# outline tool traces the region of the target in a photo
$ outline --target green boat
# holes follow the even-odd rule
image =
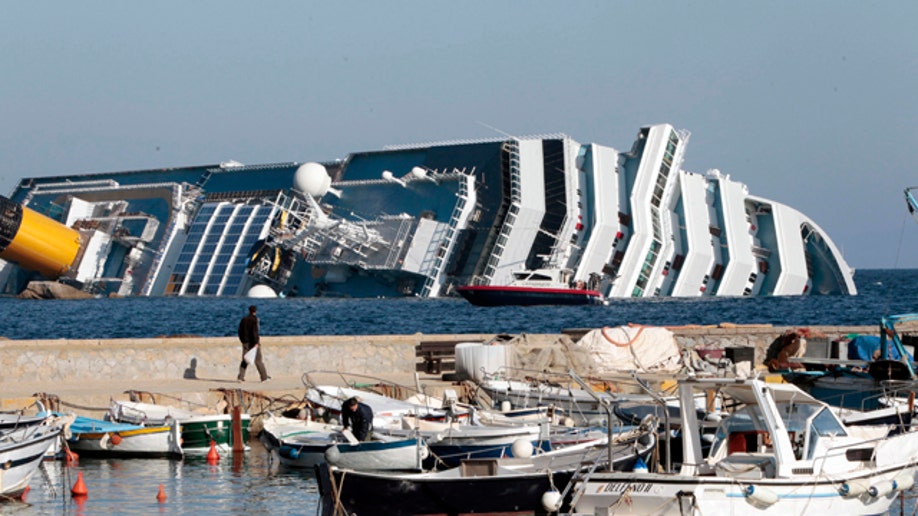
[[[213,441],[219,452],[230,451],[233,447],[232,414],[204,414],[167,405],[138,402],[113,400],[107,416],[109,420],[139,425],[154,426],[168,424],[174,421],[180,421],[181,427],[182,449],[188,451],[200,450],[208,451]],[[241,414],[242,442],[245,450],[249,449],[247,444],[250,437],[250,425],[251,419],[249,414]]]

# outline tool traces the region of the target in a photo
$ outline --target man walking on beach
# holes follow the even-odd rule
[[[257,310],[256,306],[252,305],[248,310],[249,313],[240,321],[238,329],[238,336],[242,344],[243,357],[240,366],[237,380],[241,382],[245,381],[246,369],[249,363],[246,359],[246,354],[255,349],[254,363],[259,373],[262,383],[270,380],[262,360],[262,356],[260,344],[259,325],[259,320],[256,314]]]

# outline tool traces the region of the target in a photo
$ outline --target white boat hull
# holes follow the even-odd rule
[[[750,513],[781,516],[822,514],[851,515],[885,514],[899,493],[895,488],[884,495],[873,497],[866,493],[856,496],[845,496],[840,492],[844,481],[824,478],[805,483],[798,480],[764,479],[752,481],[738,481],[732,478],[710,477],[705,478],[654,474],[631,475],[623,474],[596,474],[588,482],[572,513],[580,515],[612,514],[619,515],[675,515],[706,514],[729,515]],[[915,467],[860,477],[869,486],[882,486],[899,475],[914,476]]]
[[[341,468],[367,471],[372,470],[420,470],[422,462],[429,456],[429,449],[422,439],[409,439],[399,441],[387,442],[371,441],[354,445],[346,444],[340,444],[332,446],[326,451],[325,456],[328,463]]]
[[[33,476],[40,466],[47,452],[60,438],[60,428],[45,427],[28,431],[27,435],[4,435],[0,441],[0,462],[3,466],[0,470],[0,496],[7,497],[17,497],[25,490]]]
[[[134,457],[180,457],[184,455],[181,446],[180,427],[177,423],[170,426],[156,427],[144,427],[134,430],[114,432],[88,432],[76,434],[68,441],[69,447],[79,454]]]

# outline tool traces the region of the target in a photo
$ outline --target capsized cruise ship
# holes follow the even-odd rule
[[[8,199],[0,199],[0,285],[4,294],[16,294],[34,280],[56,280],[98,295],[431,297],[450,296],[462,285],[505,285],[521,270],[564,268],[573,271],[571,281],[611,297],[857,294],[852,271],[826,232],[797,209],[749,193],[746,185],[715,169],[699,175],[682,169],[689,133],[663,123],[641,128],[629,150],[578,142],[563,134],[394,146],[375,151],[353,153],[338,161],[249,165],[231,162],[205,166],[22,179]]]

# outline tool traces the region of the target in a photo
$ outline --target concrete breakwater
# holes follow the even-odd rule
[[[82,340],[0,340],[0,400],[4,409],[15,407],[19,400],[36,392],[57,392],[99,403],[122,393],[124,389],[148,389],[152,391],[188,392],[194,390],[205,392],[216,384],[233,388],[242,349],[234,337],[182,337],[169,338]],[[263,352],[271,377],[289,381],[260,385],[261,390],[303,392],[299,379],[303,372],[314,370],[337,371],[383,377],[411,378],[418,368],[417,346],[422,342],[444,341],[484,342],[496,337],[492,334],[419,335],[326,336],[263,336]],[[768,346],[780,335],[797,327],[722,324],[717,326],[695,327],[671,327],[678,344],[693,348],[720,349],[731,347],[751,348],[755,350],[755,365],[761,364]],[[878,326],[809,326],[811,335],[830,341],[852,333],[878,334]],[[576,340],[585,330],[567,330],[563,334],[526,334],[526,344],[531,347],[553,346],[563,337]],[[247,378],[257,380],[257,372],[251,367]]]

